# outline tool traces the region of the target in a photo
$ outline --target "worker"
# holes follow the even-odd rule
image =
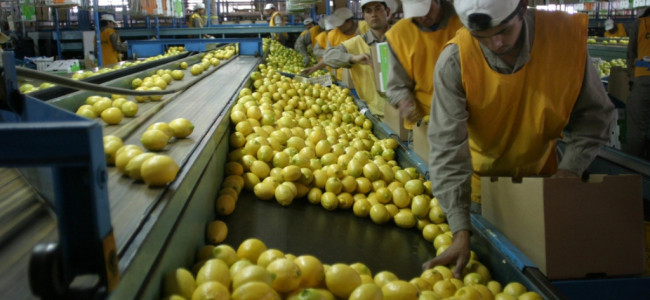
[[[270,16],[269,21],[269,27],[281,26],[285,26],[285,21],[282,15],[277,9],[275,5],[271,3],[265,5],[264,10],[266,14]],[[288,35],[285,31],[280,33],[271,33],[272,38],[279,41],[280,43],[284,44],[288,37]]]
[[[303,58],[303,66],[310,66],[311,57],[310,53],[315,45],[316,43],[316,37],[320,32],[322,30],[320,26],[314,23],[314,21],[312,18],[308,18],[303,21],[306,29],[300,34],[294,45],[295,50],[301,54]]]
[[[428,131],[430,151],[429,162],[432,185],[453,234],[453,242],[443,253],[422,265],[425,270],[435,265],[455,264],[453,274],[458,279],[470,256],[470,200],[480,201],[479,176],[552,176],[558,178],[580,177],[609,138],[609,127],[614,117],[614,108],[589,57],[586,46],[588,18],[584,14],[538,11],[527,8],[528,0],[456,0],[453,5],[464,26],[442,51],[434,70],[434,94]],[[556,141],[562,137],[564,129],[568,132],[563,156],[559,163],[556,151]]]
[[[3,65],[2,54],[4,52],[2,46],[9,41],[9,37],[0,31],[0,67],[4,66]]]
[[[382,118],[384,114],[385,97],[379,94],[376,87],[374,79],[374,73],[371,64],[370,51],[370,47],[379,42],[385,42],[385,34],[389,28],[387,21],[390,13],[387,2],[392,0],[361,0],[360,3],[364,18],[370,29],[365,33],[346,40],[337,46],[328,48],[325,52],[324,60],[325,64],[333,68],[349,68],[351,77],[355,88],[361,100],[367,104],[372,114]]]
[[[124,43],[120,42],[119,34],[115,31],[116,23],[113,15],[107,14],[103,14],[100,19],[100,37],[102,61],[103,66],[114,64],[121,60],[121,52],[127,52],[127,47],[126,42]]]
[[[633,22],[630,31],[630,38],[627,51],[627,61],[629,73],[631,80],[631,88],[627,103],[627,127],[625,152],[630,154],[647,158],[650,156],[647,139],[647,135],[650,119],[650,69],[646,66],[650,65],[650,8],[646,8],[642,14],[639,14],[639,18]],[[637,64],[645,64],[645,66],[634,66]]]
[[[404,18],[396,23],[386,34],[390,52],[390,71],[388,75],[386,94],[391,104],[399,110],[401,116],[404,120],[404,128],[411,130],[418,120],[429,113],[433,94],[433,70],[439,55],[447,42],[454,37],[456,32],[462,25],[452,6],[449,2],[441,0],[402,0]]]
[[[354,19],[354,15],[352,11],[346,7],[342,7],[335,10],[334,14],[330,15],[328,20],[334,28],[327,33],[327,49],[339,46],[343,42],[360,34],[356,20]],[[325,65],[324,59],[316,65],[310,68],[303,70],[303,74],[309,75],[317,70],[322,69]],[[336,70],[336,76],[337,80],[342,80],[341,70]]]
[[[334,27],[329,20],[330,16],[328,15],[321,19],[323,27],[325,30],[316,35],[313,51],[314,56],[320,61],[324,55],[325,50],[327,47],[327,35]],[[323,64],[320,68],[324,68],[324,61]]]
[[[605,37],[627,37],[627,34],[624,25],[620,23],[615,24],[614,20],[610,18],[608,18],[605,23],[605,30],[606,30],[604,34]]]
[[[204,16],[203,16],[205,12],[205,5],[201,2],[195,5],[193,14],[190,17],[190,19],[188,25],[191,28],[203,28],[205,23]],[[205,34],[201,37],[208,38],[213,38],[211,35]],[[189,37],[194,37],[196,38],[198,36],[191,36]]]

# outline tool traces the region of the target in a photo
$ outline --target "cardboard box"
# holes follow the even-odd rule
[[[389,69],[390,57],[389,52],[390,54],[388,43],[385,42],[381,43],[377,43],[370,47],[371,51],[370,53],[372,62],[372,66],[375,76],[374,78],[376,87],[378,91],[384,93],[386,90]]]
[[[384,109],[384,118],[383,122],[395,133],[400,141],[408,141],[409,130],[404,127],[404,118],[400,117],[399,110],[395,108],[387,101],[386,101]]]
[[[619,67],[613,67],[610,69],[610,73],[608,81],[607,86],[608,93],[615,97],[624,103],[626,103],[630,92],[629,87],[629,77],[626,69]]]
[[[551,280],[562,279],[583,278],[592,275],[618,276],[643,273],[645,267],[644,258],[644,234],[642,188],[641,175],[621,175],[617,176],[591,175],[589,182],[584,182],[577,178],[525,178],[520,182],[515,182],[510,178],[481,178],[482,204],[482,215],[500,231],[519,249]]]
[[[421,159],[427,163],[429,162],[429,154],[428,131],[428,124],[421,122],[418,126],[414,126],[413,131],[413,150]]]

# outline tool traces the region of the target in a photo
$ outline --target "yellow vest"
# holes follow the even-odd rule
[[[413,92],[418,109],[427,114],[430,112],[431,103],[433,95],[433,73],[436,62],[446,43],[455,36],[457,30],[463,27],[457,15],[455,15],[450,18],[446,28],[431,32],[426,32],[419,29],[412,19],[402,19],[392,26],[386,34],[386,37],[397,58],[409,77],[414,83],[414,88]],[[414,123],[405,120],[404,123],[405,128],[409,129],[413,128]]]
[[[650,56],[650,17],[644,17],[639,19],[639,26],[637,38],[637,56],[636,60],[641,60],[645,56]],[[646,76],[650,76],[650,69],[643,67],[635,67],[635,72],[634,76],[637,77]]]
[[[281,13],[277,11],[273,13],[269,21],[269,25],[270,27],[281,26],[285,26],[286,23],[284,17],[280,14]],[[285,32],[286,33],[279,33],[281,34],[273,33],[271,35],[275,40],[279,40],[280,39],[280,35],[282,35],[283,38],[287,38],[288,36],[289,35]],[[275,24],[275,17],[279,15],[280,16],[282,20],[281,24]]]
[[[317,41],[316,39],[320,32],[321,32],[321,27],[320,29],[319,25],[316,25],[309,29],[311,42],[312,47],[314,47],[315,46]],[[326,47],[326,44],[325,45]]]
[[[375,85],[373,68],[369,65],[363,64],[353,64],[350,69],[350,73],[356,90],[359,95],[360,99],[366,102],[371,112],[376,115],[384,116],[384,107],[386,99],[379,94]],[[343,44],[349,54],[354,54],[370,53],[370,49],[360,34],[352,38],[344,41]]]
[[[194,20],[198,18],[200,21],[201,19],[201,27],[203,27],[204,26],[203,19],[198,13],[193,13],[190,17],[189,23],[187,27],[194,28]]]
[[[110,40],[110,36],[117,32],[111,28],[106,28],[100,32],[100,37],[102,56],[102,62],[104,66],[112,64],[119,62],[119,53],[114,47]]]
[[[359,33],[362,35],[367,32],[367,31],[371,29],[365,20],[360,20],[362,21],[358,21],[358,25]]]
[[[584,74],[587,51],[586,44],[588,18],[583,14],[574,15],[536,11],[534,42],[530,54],[530,59],[523,68],[512,74],[502,74],[492,70],[485,60],[478,42],[471,35],[467,29],[459,30],[457,36],[450,42],[458,45],[461,65],[462,83],[466,96],[469,115],[467,123],[474,175],[472,181],[472,200],[480,203],[480,176],[513,176],[517,177],[547,175],[553,175],[557,169],[556,142],[562,135],[562,131],[568,123],[570,115],[581,90]]]
[[[356,31],[354,34],[350,35],[346,35],[341,32],[339,28],[335,28],[326,34],[329,42],[329,46],[331,47],[335,47],[341,44],[345,41],[350,39],[356,36],[357,35]],[[342,72],[341,70],[337,70],[336,75],[337,80],[342,80]]]
[[[323,31],[324,32],[320,32],[315,38],[316,42],[320,47],[321,49],[325,50],[327,47],[327,39],[328,37],[327,32]]]
[[[605,31],[604,37],[626,37],[627,35],[626,31],[623,25],[624,24],[619,23],[617,25],[616,23],[617,31],[614,33],[610,33],[609,31]]]

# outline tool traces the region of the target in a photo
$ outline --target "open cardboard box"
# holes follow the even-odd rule
[[[518,248],[550,279],[572,279],[603,275],[610,276],[640,274],[644,272],[644,234],[642,188],[641,177],[637,175],[620,175],[616,176],[592,175],[587,183],[577,178],[525,178],[520,182],[515,182],[510,178],[481,177],[482,207],[482,215],[511,241]]]
[[[418,125],[414,125],[413,130],[413,149],[416,154],[423,160],[427,163],[429,162],[429,153],[428,130],[428,124],[420,121]]]
[[[377,90],[382,93],[385,93],[387,84],[388,78],[390,56],[389,54],[390,52],[387,41],[382,43],[377,43],[370,47],[370,53],[371,57],[375,83]]]
[[[387,101],[386,101],[384,109],[384,123],[396,134],[400,141],[408,141],[409,130],[404,127],[404,118],[400,117],[399,110],[395,108]]]

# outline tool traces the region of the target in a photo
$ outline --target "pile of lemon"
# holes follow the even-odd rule
[[[90,119],[94,119],[100,116],[105,123],[109,125],[116,125],[120,123],[124,117],[134,117],[137,113],[139,109],[137,103],[127,100],[125,95],[112,94],[110,98],[96,95],[87,97],[84,105],[82,105],[77,109],[76,114]]]
[[[142,78],[136,78],[132,80],[131,85],[135,90],[140,91],[156,90],[157,91],[164,90],[175,80],[180,80],[184,77],[184,73],[181,70],[159,69],[153,75]],[[162,95],[157,95],[153,96],[136,96],[134,97],[137,102],[145,102],[149,100],[154,101],[158,101],[162,100]],[[176,71],[180,71],[181,75]]]
[[[252,73],[250,78],[255,89],[243,88],[229,115],[235,129],[229,137],[230,152],[225,167],[225,176],[216,204],[216,210],[221,216],[233,213],[241,190],[251,191],[262,201],[276,201],[285,207],[300,197],[327,210],[352,210],[357,217],[368,217],[378,225],[391,221],[403,228],[418,228],[426,240],[432,242],[438,255],[451,245],[452,235],[436,198],[432,197],[431,183],[424,180],[416,168],[401,168],[395,160],[395,149],[400,145],[393,139],[378,139],[372,132],[372,122],[359,112],[348,90],[337,86],[327,87],[296,82],[280,74],[272,67],[261,64],[258,71]],[[401,280],[388,270],[373,274],[363,263],[323,265],[317,258],[287,254],[277,249],[267,249],[262,241],[251,239],[241,244],[236,251],[230,246],[220,244],[227,234],[227,228],[221,220],[208,224],[206,239],[212,244],[199,249],[198,261],[191,271],[179,269],[168,275],[165,281],[165,295],[172,299],[278,299],[376,299],[542,299],[535,292],[528,292],[520,283],[511,283],[502,288],[498,282],[492,280],[489,270],[477,260],[474,253],[463,273],[463,280],[453,278],[449,267],[437,266],[408,281]],[[243,263],[250,271],[244,272]]]
[[[299,74],[305,67],[309,67],[309,65],[304,65],[303,58],[299,52],[293,49],[286,47],[276,40],[267,38],[263,40],[265,49],[269,49],[269,51],[265,62],[271,67],[283,72],[294,74]],[[323,70],[318,70],[310,75],[310,77],[316,77],[328,74]],[[314,64],[317,62],[315,58],[311,57],[311,63]]]
[[[182,118],[177,118],[168,123],[162,122],[156,122],[147,127],[147,130],[141,135],[140,142],[147,150],[154,151],[160,151],[164,149],[173,138],[181,139],[187,137],[193,132],[194,126],[188,119]]]

